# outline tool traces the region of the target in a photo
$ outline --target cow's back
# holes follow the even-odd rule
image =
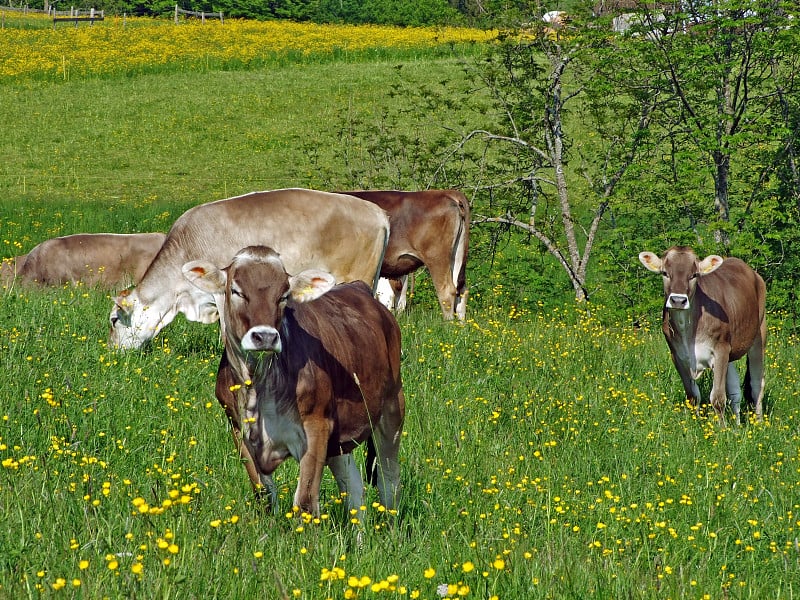
[[[469,204],[465,196],[458,190],[427,190],[410,192],[394,190],[379,190],[352,191],[344,192],[376,204],[388,213],[392,233],[386,252],[388,259],[394,261],[404,257],[410,257],[410,253],[421,259],[416,266],[420,266],[425,258],[441,255],[441,245],[443,240],[453,243],[463,236],[464,255],[459,262],[463,265],[466,261],[466,250],[468,246],[470,211]],[[406,274],[407,268],[399,269],[391,264],[385,264],[382,275],[392,277]],[[451,247],[445,250],[449,253],[457,250]],[[455,257],[447,256],[446,260],[451,260]]]
[[[730,338],[731,348],[731,360],[737,360],[746,354],[756,337],[765,318],[766,286],[760,275],[740,259],[731,257],[724,260],[721,266],[711,273],[700,278],[696,300],[698,315],[698,328],[722,328]]]
[[[19,276],[30,282],[53,286],[80,282],[86,285],[101,285],[112,287],[138,281],[142,276],[157,253],[166,237],[164,233],[119,234],[111,233],[90,233],[64,236],[43,241],[31,250],[19,271]]]
[[[400,362],[400,329],[391,312],[373,298],[369,287],[361,281],[339,285],[313,302],[291,304],[286,310],[282,334],[289,340],[279,359],[285,362],[286,372],[309,377],[308,365],[313,365],[314,379],[297,383],[304,389],[314,385],[317,394],[326,392],[330,383],[330,401],[335,402],[336,422],[330,452],[347,451],[353,447],[352,440],[364,440],[369,432],[363,427],[364,423],[377,422],[383,398],[394,396],[401,387]],[[335,407],[331,404],[331,415]]]
[[[237,252],[246,246],[269,245],[275,249],[289,272],[296,273],[309,268],[327,269],[339,282],[361,280],[374,285],[388,234],[388,220],[384,212],[376,206],[352,196],[295,188],[253,193],[199,205],[188,210],[175,221],[163,246],[142,280],[139,291],[145,295],[150,284],[160,289],[159,284],[165,280],[183,286],[182,265],[191,260],[209,259],[220,267],[226,266]]]

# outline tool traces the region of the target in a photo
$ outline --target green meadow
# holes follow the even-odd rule
[[[320,519],[291,511],[298,466],[288,461],[275,473],[281,496],[278,514],[269,514],[255,501],[213,390],[221,346],[217,328],[176,320],[146,350],[117,354],[105,346],[113,294],[84,286],[37,291],[13,286],[0,291],[0,347],[4,372],[0,403],[0,598],[362,598],[560,599],[565,598],[795,598],[800,596],[800,412],[796,333],[780,314],[770,314],[765,422],[721,429],[713,413],[687,406],[658,324],[659,314],[648,314],[636,329],[611,306],[542,303],[506,282],[505,273],[525,250],[507,247],[490,260],[476,251],[466,273],[472,290],[465,324],[442,322],[426,277],[420,274],[409,312],[398,317],[403,334],[403,372],[408,414],[401,449],[403,496],[396,512],[385,511],[372,490],[363,524],[350,523],[329,472],[324,477]],[[44,239],[77,232],[164,231],[189,206],[253,190],[295,186],[329,189],[367,186],[356,166],[371,160],[365,148],[342,148],[348,123],[375,121],[377,131],[387,110],[403,108],[402,88],[460,75],[459,59],[423,53],[370,60],[308,60],[232,70],[164,68],[141,74],[0,82],[5,111],[0,111],[0,241],[4,257],[22,254]],[[442,125],[442,116],[432,113],[425,122],[410,118],[402,127],[422,133]],[[474,243],[479,250],[489,234],[475,226]]]

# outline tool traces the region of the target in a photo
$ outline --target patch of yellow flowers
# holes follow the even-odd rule
[[[494,39],[496,32],[450,27],[405,28],[376,26],[323,25],[277,21],[266,22],[238,20],[174,23],[168,20],[112,17],[92,25],[45,27],[37,29],[0,29],[0,80],[68,78],[75,76],[133,73],[158,66],[175,65],[190,68],[204,68],[209,64],[246,66],[289,54],[304,56],[367,51],[373,49],[425,49],[443,45],[482,42]]]

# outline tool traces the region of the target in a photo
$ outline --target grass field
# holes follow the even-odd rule
[[[349,524],[331,476],[325,475],[321,519],[291,513],[297,467],[290,462],[279,468],[280,512],[271,516],[255,503],[212,390],[220,351],[217,328],[176,320],[146,351],[117,354],[105,347],[111,294],[82,287],[40,291],[7,288],[0,299],[0,344],[5,384],[0,395],[0,598],[424,598],[794,598],[800,596],[800,386],[797,369],[798,338],[779,315],[771,315],[767,367],[767,420],[724,429],[686,407],[661,334],[647,319],[640,329],[615,320],[614,311],[597,305],[545,307],[505,284],[502,254],[492,269],[477,261],[467,274],[474,288],[467,323],[442,323],[424,277],[410,312],[399,319],[403,333],[403,372],[408,412],[401,453],[404,494],[396,515],[370,501],[363,526]],[[0,82],[8,110],[0,113],[0,218],[4,256],[19,254],[45,238],[80,231],[163,231],[189,205],[258,188],[355,184],[344,169],[340,181],[320,180],[303,148],[311,141],[320,148],[319,164],[337,168],[337,121],[350,110],[364,119],[403,99],[389,92],[399,70],[408,86],[458,72],[457,60],[420,56],[413,60],[300,62],[226,71],[169,69],[139,75]]]

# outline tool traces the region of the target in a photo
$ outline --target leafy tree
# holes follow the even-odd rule
[[[789,29],[789,4],[770,0],[711,0],[682,2],[674,12],[655,11],[651,2],[636,1],[639,17],[628,33],[631,43],[624,47],[634,53],[639,63],[624,65],[622,71],[636,83],[647,85],[653,94],[669,100],[659,103],[658,120],[672,150],[671,158],[674,163],[691,150],[705,157],[714,186],[714,206],[721,224],[718,241],[727,240],[727,234],[721,231],[731,219],[731,178],[736,156],[749,147],[763,143],[772,143],[780,109],[781,86],[785,97],[796,92],[794,81],[787,80],[785,63],[795,35]],[[616,60],[612,64],[618,69],[622,61]]]
[[[499,127],[492,130],[480,128],[466,132],[458,145],[482,144],[474,186],[489,197],[490,201],[476,208],[475,213],[483,222],[510,226],[533,236],[559,264],[568,278],[578,301],[589,298],[588,268],[601,223],[611,205],[617,186],[646,147],[648,129],[654,105],[650,95],[611,95],[602,81],[592,76],[592,62],[580,30],[565,24],[551,31],[537,21],[526,31],[517,31],[507,36],[496,47],[478,74],[493,102]]]

